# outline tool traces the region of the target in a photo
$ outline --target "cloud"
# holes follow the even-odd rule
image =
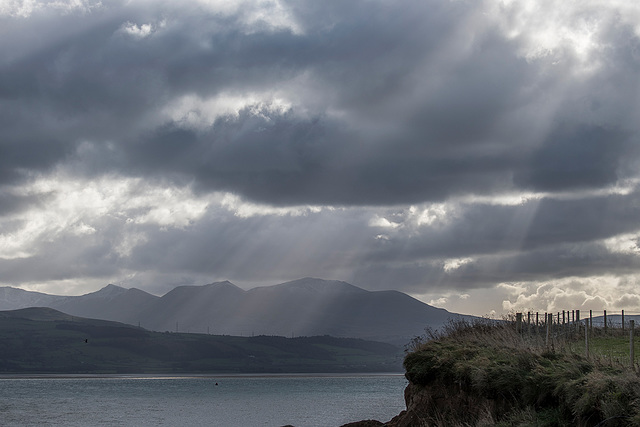
[[[219,3],[191,3],[176,10],[173,3],[110,5],[80,14],[45,13],[46,30],[54,35],[46,47],[27,39],[21,47],[27,54],[2,68],[2,89],[13,112],[6,123],[5,139],[7,180],[20,178],[20,170],[43,170],[78,155],[86,163],[86,153],[77,153],[81,144],[94,146],[97,154],[109,146],[114,155],[102,159],[107,169],[135,175],[175,173],[175,179],[193,180],[206,191],[231,191],[264,203],[287,205],[303,204],[378,205],[442,200],[458,194],[489,194],[519,187],[545,191],[579,187],[591,188],[615,183],[622,153],[630,154],[621,141],[628,137],[619,120],[602,116],[600,126],[588,128],[574,112],[580,92],[601,109],[612,100],[592,94],[593,81],[605,81],[606,72],[567,81],[566,70],[577,66],[569,52],[555,45],[555,55],[572,61],[556,65],[544,55],[530,60],[523,52],[530,40],[493,26],[495,20],[481,19],[482,7],[456,2],[408,2],[403,8],[376,2],[326,6],[249,3],[246,10]],[[20,158],[26,144],[41,157]],[[60,35],[54,32],[71,22],[83,22]],[[267,21],[268,11],[280,10],[277,22]],[[601,30],[591,38],[620,36]],[[591,53],[610,56],[614,47]],[[623,25],[619,31],[628,36],[632,29]],[[565,159],[575,164],[567,169]]]
[[[627,314],[637,312],[640,308],[636,294],[627,294],[629,278],[617,278],[610,276],[600,276],[591,278],[567,278],[556,282],[552,282],[541,285],[533,283],[523,283],[517,292],[512,291],[507,294],[509,299],[503,300],[503,307],[510,311],[542,311],[554,313],[579,309],[584,314],[591,310],[597,315],[601,315],[606,310],[619,313],[623,309]],[[636,279],[631,279],[634,283]]]
[[[618,172],[619,164],[624,155],[630,152],[629,137],[618,131],[607,130],[602,128],[584,127],[580,128],[554,130],[534,154],[529,168],[520,170],[515,179],[524,187],[531,187],[535,190],[542,191],[555,191],[570,190],[574,188],[600,188],[615,184],[618,180]]]
[[[624,285],[638,270],[638,187],[639,177],[637,74],[640,61],[640,7],[624,0],[557,4],[547,1],[411,1],[241,1],[98,2],[66,1],[0,2],[0,272],[4,284],[81,290],[83,282],[116,281],[158,290],[182,283],[200,283],[219,278],[252,285],[309,276],[343,279],[370,289],[396,288],[453,307],[470,307],[484,289],[487,313],[530,304],[555,306],[557,299],[598,301],[598,290],[565,291],[580,280],[611,278],[610,295],[632,305],[635,293]],[[525,284],[521,301],[498,284]],[[552,289],[538,295],[537,289],[548,284]]]

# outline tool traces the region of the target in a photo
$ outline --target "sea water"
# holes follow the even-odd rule
[[[0,425],[7,426],[219,426],[229,427],[274,426],[293,425],[297,427],[330,427],[365,419],[388,421],[405,408],[403,392],[407,382],[401,374],[382,375],[244,376],[191,376],[187,377],[145,376],[111,376],[84,378],[76,377],[0,378]]]

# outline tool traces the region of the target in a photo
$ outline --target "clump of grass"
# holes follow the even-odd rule
[[[428,331],[424,338],[413,340],[404,361],[406,376],[419,399],[408,409],[419,412],[420,418],[430,425],[500,425],[504,426],[527,425],[551,425],[615,426],[640,425],[640,379],[633,370],[591,359],[571,351],[571,346],[555,342],[555,346],[548,346],[540,339],[516,332],[513,323],[484,320],[473,322],[460,320],[449,324],[440,331]]]

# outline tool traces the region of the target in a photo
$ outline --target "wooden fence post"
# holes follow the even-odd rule
[[[553,321],[553,314],[551,313],[547,313],[549,314],[545,314],[546,320],[546,345],[548,348],[549,344],[550,334],[551,325]]]
[[[592,328],[592,310],[589,310],[589,320],[588,325],[591,330]]]
[[[607,331],[607,312],[608,311],[604,310],[604,330],[606,334]]]
[[[516,330],[518,333],[522,333],[522,313],[516,313]]]
[[[622,331],[624,334],[625,329],[624,314],[624,310],[622,310],[621,319]]]

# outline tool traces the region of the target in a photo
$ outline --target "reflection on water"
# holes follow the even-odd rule
[[[375,419],[387,421],[404,409],[403,390],[407,383],[402,375],[388,375],[292,376],[226,376],[160,377],[156,376],[124,377],[108,376],[96,378],[67,377],[9,378],[0,379],[0,424],[12,426],[36,425],[77,426],[98,425],[173,426],[180,425],[203,426],[279,426],[291,424],[297,427],[314,426],[335,426],[363,419]]]

